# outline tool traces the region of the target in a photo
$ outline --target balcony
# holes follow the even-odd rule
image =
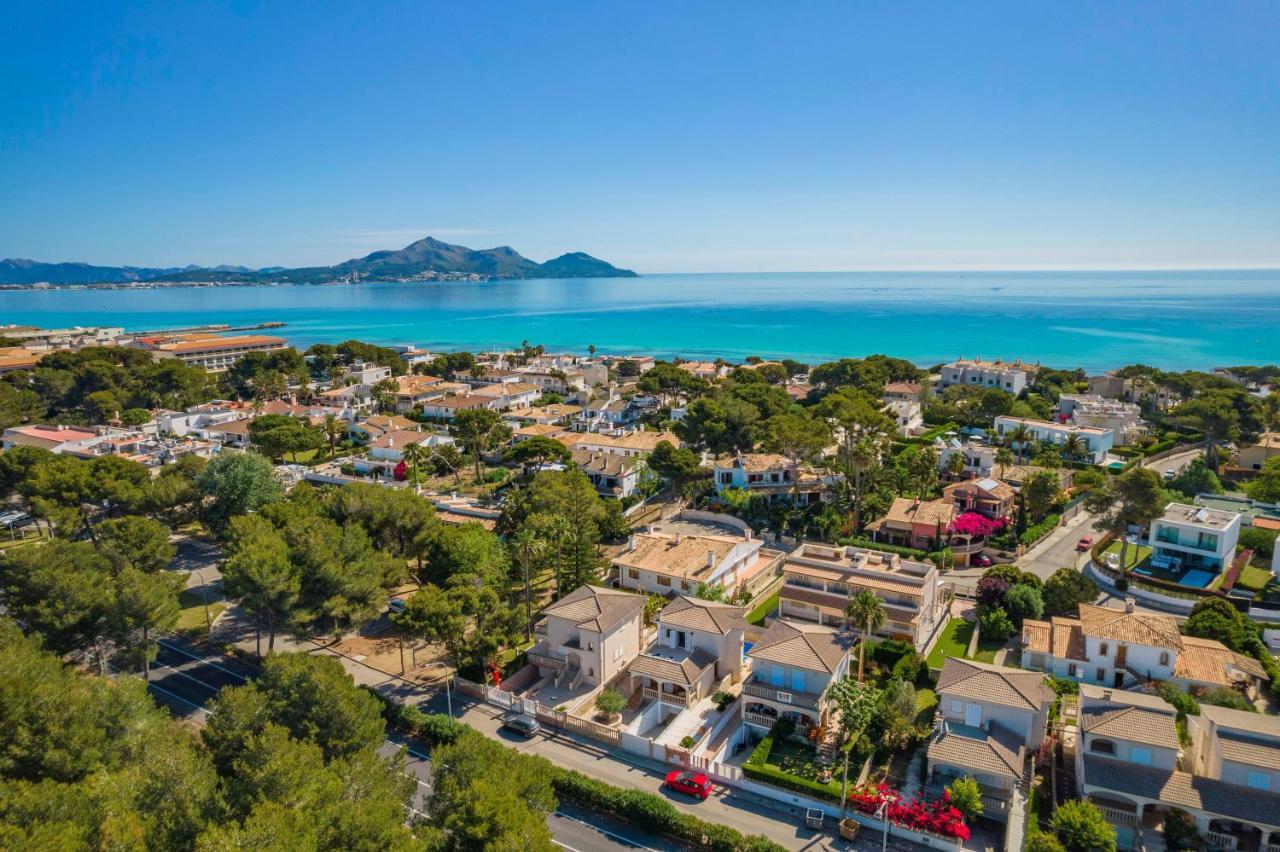
[[[683,708],[689,706],[688,694],[683,694],[679,695],[662,691],[653,687],[647,686],[643,686],[642,691],[645,698],[659,701],[664,703]]]
[[[783,686],[774,686],[758,681],[744,683],[742,691],[746,695],[781,705],[788,705],[811,710],[819,710],[822,700],[822,695],[804,691],[790,690]]]
[[[745,722],[766,728],[771,728],[777,721],[777,717],[773,717],[761,714],[748,712],[744,712],[743,717]]]
[[[542,667],[551,668],[559,671],[567,668],[567,660],[566,656],[543,643],[538,643],[526,653],[526,658],[529,663]]]

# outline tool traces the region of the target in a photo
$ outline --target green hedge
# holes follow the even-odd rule
[[[1037,524],[1029,527],[1022,533],[1019,539],[1022,544],[1029,547],[1052,532],[1060,523],[1061,517],[1056,514],[1050,514]]]

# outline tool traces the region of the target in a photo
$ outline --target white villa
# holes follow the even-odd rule
[[[556,686],[574,690],[581,684],[596,685],[605,683],[625,670],[641,651],[645,596],[619,590],[587,585],[579,588],[543,609],[544,619],[537,625],[538,641],[527,653],[528,662],[538,667],[539,675],[552,677]]]
[[[1023,364],[1020,360],[1005,362],[999,359],[992,361],[984,361],[980,358],[968,359],[962,358],[941,367],[939,386],[942,389],[955,385],[997,388],[1016,396],[1025,389],[1030,379],[1040,368],[1035,365]]]
[[[786,718],[796,723],[798,734],[815,729],[814,738],[821,739],[830,720],[829,687],[848,674],[850,661],[850,640],[829,627],[776,620],[747,653],[752,665],[751,675],[742,688],[743,722],[759,734],[766,734],[778,718]]]
[[[766,549],[759,539],[729,535],[701,535],[676,533],[643,532],[630,535],[626,548],[611,561],[621,588],[663,595],[696,593],[700,585],[722,589],[727,593],[774,575],[782,553]]]
[[[1072,435],[1076,436],[1083,445],[1082,457],[1097,465],[1103,463],[1113,446],[1114,434],[1111,430],[1077,426],[1073,424],[1036,420],[1002,415],[994,418],[994,428],[997,435],[1006,436],[1020,426],[1026,427],[1033,441],[1061,445]]]
[[[1165,508],[1163,514],[1152,523],[1149,542],[1153,550],[1153,559],[1162,559],[1186,568],[1202,568],[1216,573],[1228,567],[1233,559],[1241,528],[1241,514],[1180,503],[1170,503]]]

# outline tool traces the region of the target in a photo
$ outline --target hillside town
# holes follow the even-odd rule
[[[172,837],[194,836],[220,807],[238,821],[214,848],[259,848],[252,788],[215,796],[211,777],[233,765],[266,784],[295,785],[280,760],[311,761],[334,787],[369,785],[368,800],[346,799],[370,824],[331,814],[332,847],[452,848],[410,831],[434,783],[461,812],[509,795],[468,779],[471,766],[500,763],[526,800],[544,788],[644,848],[787,849],[1225,850],[1280,851],[1280,367],[1239,367],[1172,373],[1139,364],[1101,374],[975,353],[925,368],[884,354],[817,364],[755,358],[736,363],[597,351],[549,352],[535,343],[495,352],[443,352],[349,341],[297,350],[267,329],[0,328],[0,644],[14,685],[0,687],[0,707],[40,679],[47,703],[4,711],[3,788],[21,813],[42,814],[38,781],[80,782],[66,743],[111,752],[78,726],[85,715],[116,718],[155,794],[183,788],[189,807],[165,815]],[[44,816],[78,837],[108,838],[115,829],[88,816]],[[273,751],[271,730],[311,731],[307,754]],[[504,817],[502,831],[548,818],[533,807]],[[0,847],[41,848],[39,837],[0,832]],[[516,848],[490,838],[470,848]]]

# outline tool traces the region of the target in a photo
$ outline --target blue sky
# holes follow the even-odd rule
[[[0,255],[117,264],[319,264],[402,245],[425,233],[478,248],[505,243],[538,260],[579,249],[643,271],[1280,267],[1280,4],[1265,2],[684,3],[649,0],[643,3],[10,3],[0,38]]]

